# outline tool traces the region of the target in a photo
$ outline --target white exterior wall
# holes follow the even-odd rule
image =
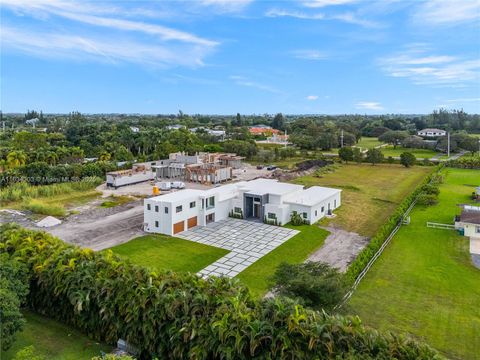
[[[289,215],[289,219],[292,212],[296,211],[301,214],[306,211],[307,215],[306,221],[307,220],[312,224],[316,223],[326,215],[328,214],[329,205],[330,203],[330,210],[333,211],[341,205],[341,199],[340,192],[324,200],[313,206],[300,204],[291,204]]]
[[[107,184],[111,184],[112,186],[117,187],[137,183],[146,181],[153,180],[154,176],[153,172],[150,169],[144,172],[132,173],[130,175],[114,176],[107,173]]]
[[[267,220],[272,221],[274,220],[268,218],[268,213],[272,213],[276,214],[277,222],[282,224],[283,225],[284,225],[290,221],[290,214],[291,216],[290,206],[286,204],[281,205],[269,203],[268,203],[264,205],[264,214],[267,218]]]
[[[466,223],[462,223],[463,225],[464,231],[464,235],[468,237],[480,238],[480,229],[480,225],[470,224]],[[477,232],[477,228],[478,230],[479,232]]]

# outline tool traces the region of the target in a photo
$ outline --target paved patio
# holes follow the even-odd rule
[[[234,277],[256,261],[298,233],[299,231],[277,226],[268,225],[263,223],[236,219],[228,219],[212,223],[203,228],[199,226],[180,233],[176,235],[177,237],[204,244],[229,250],[231,251],[226,255],[202,270],[198,274],[204,277],[211,276],[221,276]]]

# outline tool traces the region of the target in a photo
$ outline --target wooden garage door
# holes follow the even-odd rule
[[[184,221],[180,221],[182,222],[175,223],[173,226],[173,232],[174,234],[184,231]]]
[[[197,217],[195,216],[196,217],[189,218],[187,222],[188,229],[192,228],[193,227],[197,226]]]

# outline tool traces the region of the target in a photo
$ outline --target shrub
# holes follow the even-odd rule
[[[45,356],[39,355],[37,354],[34,346],[27,346],[21,350],[16,353],[14,358],[12,359],[15,360],[46,360]]]
[[[346,291],[346,284],[342,274],[335,269],[324,263],[310,262],[299,264],[289,264],[284,262],[279,265],[272,279],[274,292],[293,299],[299,299],[303,305],[319,310],[323,309],[328,310],[332,310],[342,299]]]
[[[389,164],[393,164],[395,161],[395,160],[392,156],[388,156],[387,161]]]
[[[403,165],[408,168],[408,167],[413,166],[416,162],[416,156],[409,152],[403,152],[400,156],[400,163]]]
[[[326,359],[358,356],[363,359],[384,358],[411,359],[439,359],[439,355],[427,346],[401,336],[379,332],[363,326],[357,317],[334,316],[306,309],[294,302],[278,298],[260,301],[253,300],[247,289],[234,279],[216,278],[203,279],[193,274],[166,272],[156,272],[121,260],[110,251],[96,253],[91,250],[75,247],[45,233],[23,229],[13,225],[5,225],[0,228],[0,252],[7,252],[27,265],[31,276],[28,303],[32,309],[76,327],[97,340],[115,343],[120,337],[140,350],[140,358],[201,359],[274,359]]]
[[[294,226],[298,226],[306,224],[305,223],[305,221],[300,214],[296,212],[292,212],[290,219],[290,224]]]
[[[439,196],[440,190],[437,184],[426,184],[422,186],[421,191],[426,194]]]
[[[429,206],[434,205],[438,202],[438,198],[437,195],[423,193],[419,195],[417,201],[418,204],[423,205]]]

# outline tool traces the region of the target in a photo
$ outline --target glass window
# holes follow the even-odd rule
[[[321,211],[323,214],[324,210],[324,206],[321,207]]]
[[[159,228],[157,227],[159,227],[159,222],[157,221],[155,221],[155,227]]]
[[[480,233],[480,226],[476,226],[476,233]]]
[[[215,198],[213,197],[209,197],[207,200],[207,208],[211,208],[215,206]]]
[[[156,205],[155,208],[155,212],[159,212],[159,206]]]
[[[315,210],[315,216],[317,216],[317,210]]]
[[[176,212],[178,213],[182,211],[182,206],[181,205],[176,207]]]
[[[190,208],[195,208],[196,206],[196,202],[194,201],[195,202],[190,202]]]
[[[165,214],[168,214],[169,210],[168,212],[168,207],[165,207],[164,210],[165,210]]]
[[[307,213],[305,212],[303,212],[302,215],[304,219],[307,219]]]
[[[276,219],[276,214],[274,213],[268,213],[268,218],[271,219]]]
[[[235,207],[234,210],[235,213],[241,213],[242,211],[243,210],[239,207]]]
[[[151,210],[151,205],[149,204],[147,204],[147,210]]]

